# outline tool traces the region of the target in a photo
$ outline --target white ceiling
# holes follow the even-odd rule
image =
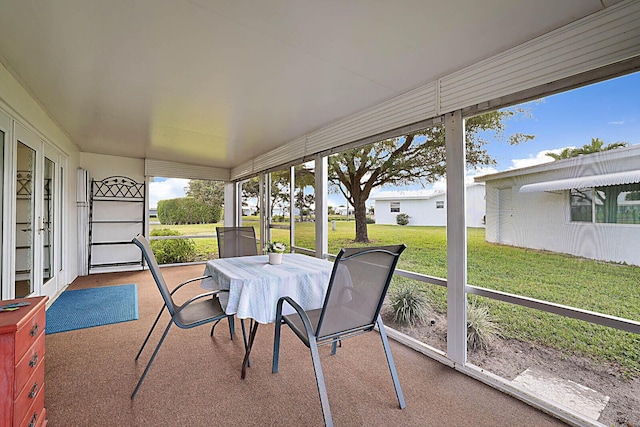
[[[439,0],[73,0],[2,0],[0,7],[0,60],[43,106],[82,151],[231,168],[322,126],[405,92],[595,12],[618,0]]]

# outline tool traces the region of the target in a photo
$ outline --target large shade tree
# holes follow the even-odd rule
[[[224,182],[220,181],[200,180],[190,180],[186,189],[187,196],[191,197],[203,203],[213,205],[222,205],[224,200]]]
[[[356,229],[355,242],[368,242],[368,233],[366,221],[366,201],[374,188],[385,186],[404,186],[416,183],[428,184],[444,177],[446,168],[445,149],[445,128],[440,126],[345,151],[329,157],[329,179],[333,188],[340,192],[354,208]],[[499,139],[505,139],[505,120],[517,115],[529,113],[521,109],[505,109],[484,114],[467,119],[465,123],[466,149],[466,163],[469,168],[492,165],[496,162],[485,149],[487,132],[494,134]],[[531,135],[516,133],[506,138],[512,145],[535,138]]]
[[[640,184],[636,183],[634,184],[624,184],[599,187],[593,192],[589,189],[574,189],[571,194],[572,198],[584,202],[592,203],[592,193],[595,198],[598,206],[601,206],[602,214],[601,221],[605,223],[618,223],[618,198],[622,192],[631,192],[628,197],[635,198],[640,190]],[[604,141],[598,138],[592,138],[590,144],[586,144],[578,148],[567,147],[558,153],[547,153],[547,156],[551,157],[555,160],[561,160],[624,147],[628,145],[626,142],[616,142],[605,145]]]
[[[220,181],[198,180],[190,180],[186,190],[188,196],[207,204],[223,205],[224,201],[224,182]],[[290,201],[289,192],[289,169],[284,169],[271,173],[271,186],[270,191],[272,212],[269,213],[273,216],[273,209],[279,205],[285,205]],[[312,170],[303,165],[299,165],[294,168],[295,172],[295,184],[299,194],[302,190],[306,187],[314,184],[314,175]],[[254,177],[244,182],[242,186],[242,195],[243,199],[254,199],[258,202],[257,206],[259,210],[259,177]],[[311,194],[311,199],[303,197],[307,204],[314,202]]]

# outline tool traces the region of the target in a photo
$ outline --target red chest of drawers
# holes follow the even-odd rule
[[[46,425],[46,411],[44,407],[44,373],[46,306],[48,297],[25,298],[6,301],[0,301],[0,305],[21,302],[29,302],[29,305],[21,307],[17,310],[8,312],[0,312],[0,426],[31,427],[40,427]]]

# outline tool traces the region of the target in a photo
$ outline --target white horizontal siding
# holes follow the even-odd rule
[[[406,93],[382,103],[361,113],[356,114],[317,131],[309,134],[307,138],[306,154],[310,155],[341,145],[424,120],[431,118],[436,116],[435,100],[436,88],[435,82],[417,89]]]
[[[483,103],[602,67],[631,58],[640,56],[640,1],[627,1],[615,5],[454,73],[331,124],[318,130],[302,136],[295,141],[305,141],[304,154],[300,153],[298,145],[284,145],[293,149],[279,148],[233,170],[230,177],[235,180],[325,151],[409,125],[428,120],[449,112]]]
[[[640,55],[640,2],[625,2],[580,20],[441,79],[440,84],[440,113],[442,114],[551,82]]]
[[[231,170],[230,179],[236,181],[234,180],[239,180],[248,176],[252,174],[253,170],[253,161],[249,161],[251,162],[246,162],[236,167]]]
[[[191,179],[216,180],[228,181],[230,178],[230,172],[226,169],[192,165],[182,163],[149,159],[145,159],[145,176],[165,177]]]
[[[306,138],[298,138],[254,159],[252,167],[252,171],[262,171],[285,164],[291,161],[302,158],[305,154],[305,148]]]

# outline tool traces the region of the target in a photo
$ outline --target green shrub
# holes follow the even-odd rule
[[[219,222],[222,214],[221,206],[202,203],[191,197],[171,199],[159,201],[157,206],[158,212],[158,218],[161,223],[165,225],[186,224],[207,224]]]
[[[483,349],[486,351],[495,339],[499,337],[498,328],[491,315],[488,306],[479,303],[474,299],[470,299],[467,305],[467,345],[472,350]]]
[[[375,224],[375,219],[370,217],[366,217],[366,224]]]
[[[410,224],[409,223],[410,216],[408,214],[404,213],[401,213],[396,216],[396,220],[397,224],[402,226]]]
[[[150,245],[159,264],[185,263],[195,260],[195,244],[192,239],[169,239],[167,240],[151,240]],[[181,234],[177,231],[163,228],[151,231],[151,236],[178,236]]]
[[[395,290],[390,296],[391,306],[394,312],[394,320],[398,322],[412,326],[418,324],[424,323],[430,308],[424,293],[415,286],[402,286]]]

